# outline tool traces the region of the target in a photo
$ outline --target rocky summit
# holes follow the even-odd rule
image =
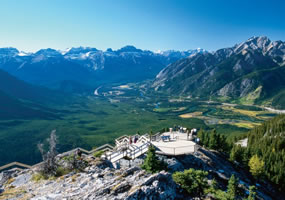
[[[0,199],[29,199],[36,200],[91,199],[105,200],[116,199],[126,199],[130,200],[141,199],[192,199],[196,197],[188,194],[177,184],[172,180],[172,173],[176,171],[181,171],[191,168],[199,169],[208,171],[208,181],[216,180],[221,188],[225,188],[230,177],[233,173],[239,180],[239,187],[244,193],[248,193],[248,187],[254,184],[252,177],[245,171],[226,160],[223,155],[215,151],[210,151],[201,147],[195,154],[173,157],[159,156],[159,159],[163,159],[168,165],[168,171],[162,171],[152,174],[142,170],[140,166],[144,159],[144,156],[131,161],[127,160],[121,160],[119,169],[114,169],[109,161],[89,156],[84,156],[84,160],[88,162],[88,166],[79,172],[73,171],[65,175],[45,180],[37,180],[35,177],[38,169],[30,169],[19,171],[17,168],[0,173]],[[278,197],[278,192],[274,191],[272,186],[268,183],[260,182],[257,194],[260,199],[274,199],[274,195]],[[211,198],[211,194],[208,194],[206,198]]]

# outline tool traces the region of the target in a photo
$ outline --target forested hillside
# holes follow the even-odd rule
[[[285,173],[284,168],[285,170],[285,115],[280,115],[256,128],[252,130],[249,134],[249,138],[248,149],[251,155],[257,155],[265,162],[264,169],[264,175],[269,179],[280,186],[280,188],[285,189]]]
[[[231,152],[230,158],[233,162],[234,159],[245,166],[249,166],[249,169],[253,176],[258,180],[267,179],[273,182],[281,190],[285,189],[285,128],[285,115],[280,115],[276,117],[251,130],[248,134],[248,144],[246,148],[243,148],[239,146],[234,146]]]

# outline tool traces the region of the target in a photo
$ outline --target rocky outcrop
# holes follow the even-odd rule
[[[194,154],[175,157],[158,156],[168,163],[168,172],[162,171],[158,173],[151,174],[141,169],[139,164],[144,158],[137,158],[134,162],[122,161],[119,169],[112,168],[107,161],[96,159],[89,157],[89,166],[85,168],[82,172],[71,172],[63,176],[54,179],[34,181],[33,177],[35,172],[31,170],[15,171],[8,171],[0,173],[0,200],[5,199],[11,199],[52,200],[73,199],[124,200],[140,200],[150,199],[154,200],[165,199],[173,200],[174,199],[193,199],[183,189],[172,180],[172,172],[181,171],[191,168],[209,171],[208,180],[215,178],[218,182],[219,187],[225,190],[230,177],[233,173],[240,180],[239,185],[245,193],[249,186],[255,184],[249,174],[231,163],[222,155],[217,152],[201,148]],[[274,197],[279,195],[270,184],[260,181],[258,189],[258,196],[263,199],[274,199]]]

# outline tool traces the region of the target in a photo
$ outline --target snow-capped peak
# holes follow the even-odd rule
[[[27,53],[23,51],[21,51],[16,55],[21,56],[29,56],[33,53]]]

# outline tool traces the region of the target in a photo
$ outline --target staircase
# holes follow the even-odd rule
[[[149,142],[144,142],[146,143],[139,143],[131,145],[123,146],[124,147],[116,151],[113,151],[111,154],[107,155],[107,159],[111,161],[114,164],[121,159],[125,157],[127,157],[131,159],[134,159],[140,156],[146,152],[147,152],[148,148],[150,144]]]

